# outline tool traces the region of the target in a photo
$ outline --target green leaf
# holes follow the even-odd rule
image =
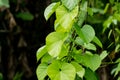
[[[3,75],[0,71],[0,80],[3,80]]]
[[[74,56],[74,59],[78,62],[85,66],[90,68],[90,69],[94,71],[98,69],[101,63],[101,59],[99,55],[95,54],[92,55],[90,54],[85,53],[83,56],[83,54],[77,55]]]
[[[103,27],[103,34],[108,27],[109,29],[109,27],[111,24],[113,20],[113,16],[109,16],[109,18],[105,21],[104,21],[103,25],[104,29]]]
[[[53,59],[49,54],[46,54],[42,57],[41,62],[42,63],[46,63],[50,64],[51,63]]]
[[[31,13],[27,12],[21,12],[17,14],[16,15],[17,18],[22,18],[20,19],[25,20],[30,21],[34,19],[34,17]]]
[[[67,56],[68,52],[68,47],[65,45],[63,45],[60,53],[58,57],[58,59],[60,59],[64,57],[65,56]]]
[[[92,41],[98,45],[98,46],[102,48],[102,44],[100,40],[95,36]]]
[[[9,2],[9,0],[0,0],[0,7],[4,7],[2,6],[9,8],[10,7]]]
[[[92,8],[88,7],[88,9],[87,10],[89,15],[92,16],[93,16],[93,12]]]
[[[75,69],[73,65],[69,63],[57,61],[55,61],[51,64],[50,64],[47,70],[48,76],[49,76],[51,80],[74,80],[75,78],[75,73],[76,75]]]
[[[85,79],[88,80],[98,80],[96,75],[95,72],[94,72],[89,69],[85,69]]]
[[[120,80],[120,78],[119,76],[117,80]]]
[[[84,47],[85,48],[89,50],[93,50],[96,51],[96,46],[94,44],[90,43],[86,44],[85,42]]]
[[[83,46],[84,45],[84,41],[79,37],[76,37],[75,42],[77,44]]]
[[[103,51],[100,55],[101,60],[102,60],[108,55],[107,51]]]
[[[87,43],[91,42],[95,36],[95,32],[93,28],[91,27],[93,26],[88,25],[84,25],[82,29],[81,29],[83,36],[78,36],[80,37]]]
[[[81,27],[86,18],[87,12],[87,1],[86,1],[82,3],[81,2],[80,10],[78,16],[78,23],[77,23],[79,27]]]
[[[85,42],[83,43],[88,43],[92,41],[95,36],[95,32],[93,28],[91,28],[93,27],[89,25],[85,25],[80,29],[78,25],[76,23],[74,26],[77,33],[82,40],[83,41]]]
[[[37,68],[36,72],[38,79],[39,80],[44,80],[44,79],[47,75],[47,68],[49,66],[45,63],[41,63]]]
[[[40,47],[37,51],[37,56],[36,54],[37,58],[37,61],[39,61],[42,56],[47,53],[46,46],[44,46]]]
[[[67,9],[72,10],[77,6],[80,1],[81,0],[61,0],[63,5],[67,8]]]
[[[120,44],[117,44],[115,48],[115,53],[119,52],[120,50]]]
[[[62,47],[63,44],[66,39],[67,39],[68,35],[67,33],[55,32],[53,32],[49,34],[46,38],[46,47],[49,54],[53,57],[58,57],[61,51]]]
[[[116,68],[115,75],[113,76],[116,76],[120,71],[120,64],[119,62]]]
[[[77,75],[82,78],[83,78],[84,74],[85,74],[85,70],[81,65],[74,61],[75,62],[71,62],[71,64],[75,67]]]
[[[78,13],[78,6],[74,9],[71,11],[69,11],[62,5],[60,6],[56,9],[56,17],[57,19],[55,21],[55,25],[54,23],[55,29],[57,32],[69,32],[70,31],[73,24],[74,20]]]
[[[106,13],[110,5],[110,3],[107,3],[104,10],[104,15]]]
[[[60,2],[56,2],[58,3],[53,3],[51,4],[45,9],[44,14],[46,20],[48,20],[50,17],[55,11],[60,4]]]

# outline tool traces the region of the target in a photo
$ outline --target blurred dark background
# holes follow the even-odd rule
[[[37,64],[36,59],[36,52],[38,48],[45,44],[45,38],[49,32],[50,33],[52,30],[52,28],[53,20],[51,19],[47,21],[45,20],[44,15],[44,11],[47,6],[51,3],[51,0],[9,0],[9,8],[4,7],[0,7],[0,72],[4,79],[5,80],[37,80],[36,71]]]

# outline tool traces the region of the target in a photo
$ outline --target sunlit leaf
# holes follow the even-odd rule
[[[75,67],[77,75],[82,78],[83,78],[84,74],[85,74],[85,70],[81,65],[74,61],[75,62],[71,62],[71,64]]]
[[[68,49],[66,45],[63,45],[60,53],[58,57],[58,59],[60,59],[67,55],[68,53]]]
[[[69,63],[57,61],[55,61],[48,67],[47,71],[48,75],[49,76],[51,80],[74,80],[75,78],[76,71],[73,65]]]
[[[67,9],[71,10],[75,8],[78,4],[80,0],[61,0],[63,4]]]
[[[38,80],[44,80],[44,79],[47,75],[47,69],[48,65],[45,63],[43,63],[41,64],[37,67],[36,73],[38,78]]]
[[[108,55],[107,51],[103,51],[100,55],[101,60],[102,60]]]
[[[60,2],[56,2],[58,3],[52,3],[45,9],[44,14],[46,20],[48,20],[50,17],[55,11],[60,4]]]
[[[51,63],[53,58],[48,54],[45,54],[41,59],[41,63],[49,63],[47,64]]]
[[[84,47],[85,48],[89,50],[94,50],[95,51],[96,50],[96,46],[94,44],[90,43],[86,44],[85,42]]]
[[[56,17],[57,19],[55,21],[55,25],[54,23],[55,29],[56,31],[63,32],[69,32],[70,31],[74,21],[74,18],[77,16],[78,12],[78,7],[74,7],[76,8],[71,11],[69,11],[62,5],[60,6],[56,9]]]
[[[66,33],[57,32],[53,32],[49,34],[46,38],[46,47],[49,54],[53,57],[58,57],[61,51],[62,47],[62,46],[64,42],[68,36],[68,34]]]
[[[74,58],[76,61],[82,64],[87,67],[88,67],[92,70],[94,71],[97,70],[101,63],[101,59],[99,55],[95,54],[91,55],[92,54],[86,54],[82,55],[83,54],[79,55],[75,55]]]
[[[76,24],[77,25],[74,25],[77,33],[82,40],[83,41],[86,43],[88,43],[92,41],[95,36],[95,32],[93,28],[91,28],[93,27],[89,25],[85,25],[81,28],[78,28],[80,27]]]
[[[43,46],[37,50],[37,56],[36,54],[37,58],[37,62],[46,52],[47,54],[46,46]]]

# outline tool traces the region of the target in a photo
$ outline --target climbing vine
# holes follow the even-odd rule
[[[95,14],[98,13],[102,15],[106,15],[108,10],[109,5],[118,4],[112,0],[109,0],[112,2],[111,3],[106,5],[104,9],[93,8],[94,4],[89,2],[91,0],[59,0],[61,1],[51,3],[45,10],[44,14],[46,21],[50,18],[53,13],[55,13],[56,17],[56,19],[54,23],[54,32],[49,33],[47,37],[46,36],[46,41],[45,45],[39,48],[37,52],[37,61],[41,63],[37,67],[36,73],[37,73],[38,80],[45,80],[43,79],[50,80],[98,80],[98,78],[96,74],[96,70],[101,66],[102,62],[108,55],[109,54],[107,50],[104,50],[103,44],[97,36],[94,27],[88,22],[91,22],[95,24],[98,23],[102,23],[103,27],[102,34],[104,34],[107,29],[108,28],[109,28],[112,23],[114,23],[113,25],[117,26],[117,21],[120,21],[118,17],[119,15],[120,17],[118,9],[116,12],[116,9],[118,8],[114,8],[115,12],[114,11],[113,16],[109,16],[107,20],[101,21],[103,19],[99,20],[94,20],[96,19],[95,17],[92,22],[92,18],[97,15]],[[115,44],[117,45],[115,49],[116,53],[119,52],[120,48],[119,39],[120,36],[116,35],[120,33],[120,31],[117,27],[114,29],[110,29],[108,37],[110,37],[113,32],[114,34],[115,40]],[[116,76],[120,70],[119,68],[117,68],[116,68],[112,71]],[[118,62],[112,62],[115,63],[119,63],[118,66],[119,67],[120,65],[119,60],[116,61]],[[103,49],[99,52],[98,49]]]

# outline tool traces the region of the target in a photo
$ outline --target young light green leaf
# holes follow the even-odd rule
[[[31,13],[27,12],[21,12],[17,14],[16,13],[16,17],[21,19],[24,20],[29,21],[34,19],[34,17]]]
[[[86,44],[85,42],[84,47],[85,48],[89,50],[93,50],[96,51],[96,46],[94,44],[90,43]]]
[[[76,37],[75,42],[77,44],[83,46],[84,45],[84,41],[79,37]]]
[[[101,60],[102,60],[108,55],[107,51],[103,51],[100,55]]]
[[[41,47],[37,50],[37,56],[36,54],[37,60],[38,62],[42,56],[47,53],[46,46],[43,46]]]
[[[50,64],[47,70],[48,76],[49,76],[51,80],[74,80],[75,78],[75,76],[76,72],[74,66],[72,64],[58,61],[54,61],[51,65]]]
[[[47,75],[47,68],[49,66],[45,63],[41,63],[37,68],[36,72],[38,79],[39,80],[44,80],[44,79]]]
[[[93,26],[88,25],[84,25],[82,29],[81,29],[83,36],[79,36],[84,39],[82,40],[84,40],[85,37],[85,42],[88,43],[92,41],[95,36],[95,32],[93,28],[91,27]]]
[[[58,3],[53,3],[51,4],[45,9],[44,14],[46,20],[48,20],[50,17],[55,11],[60,4],[60,2],[56,2]]]
[[[84,42],[84,43],[88,43],[92,41],[95,36],[95,32],[93,28],[89,25],[84,25],[83,28],[80,29],[78,25],[76,23],[74,26],[76,31],[79,36]]]
[[[4,7],[2,6],[9,8],[10,7],[9,2],[9,0],[0,0],[0,7]]]
[[[95,73],[96,72],[91,71],[91,70],[86,68],[85,71],[85,76],[84,76],[86,80],[100,80],[98,79],[97,78],[97,77]]]
[[[57,19],[55,21],[55,25],[54,23],[55,29],[56,31],[63,32],[69,32],[70,31],[74,21],[74,18],[77,16],[78,12],[78,6],[74,8],[76,9],[73,9],[73,10],[69,12],[62,4],[61,6],[59,6],[56,10],[56,17]]]
[[[98,46],[102,48],[102,44],[100,40],[95,36],[92,41],[98,45]]]
[[[75,62],[71,62],[71,64],[75,67],[77,75],[82,78],[83,78],[84,74],[85,74],[85,70],[81,65],[74,61]]]
[[[67,39],[68,35],[67,33],[55,32],[53,32],[49,34],[46,38],[46,47],[49,54],[53,57],[58,57],[61,51],[62,47],[63,44],[66,39]]]
[[[48,63],[48,64],[52,62],[53,58],[48,54],[45,54],[41,59],[41,63]]]
[[[60,53],[58,57],[58,59],[60,59],[67,55],[68,53],[68,49],[66,45],[63,45]]]
[[[101,63],[101,59],[99,55],[95,54],[91,55],[92,54],[86,54],[82,55],[83,54],[79,55],[75,55],[74,58],[76,61],[82,64],[87,67],[88,67],[92,70],[94,71],[97,70]]]
[[[63,5],[67,8],[67,9],[72,10],[77,6],[80,1],[81,0],[61,0]]]

